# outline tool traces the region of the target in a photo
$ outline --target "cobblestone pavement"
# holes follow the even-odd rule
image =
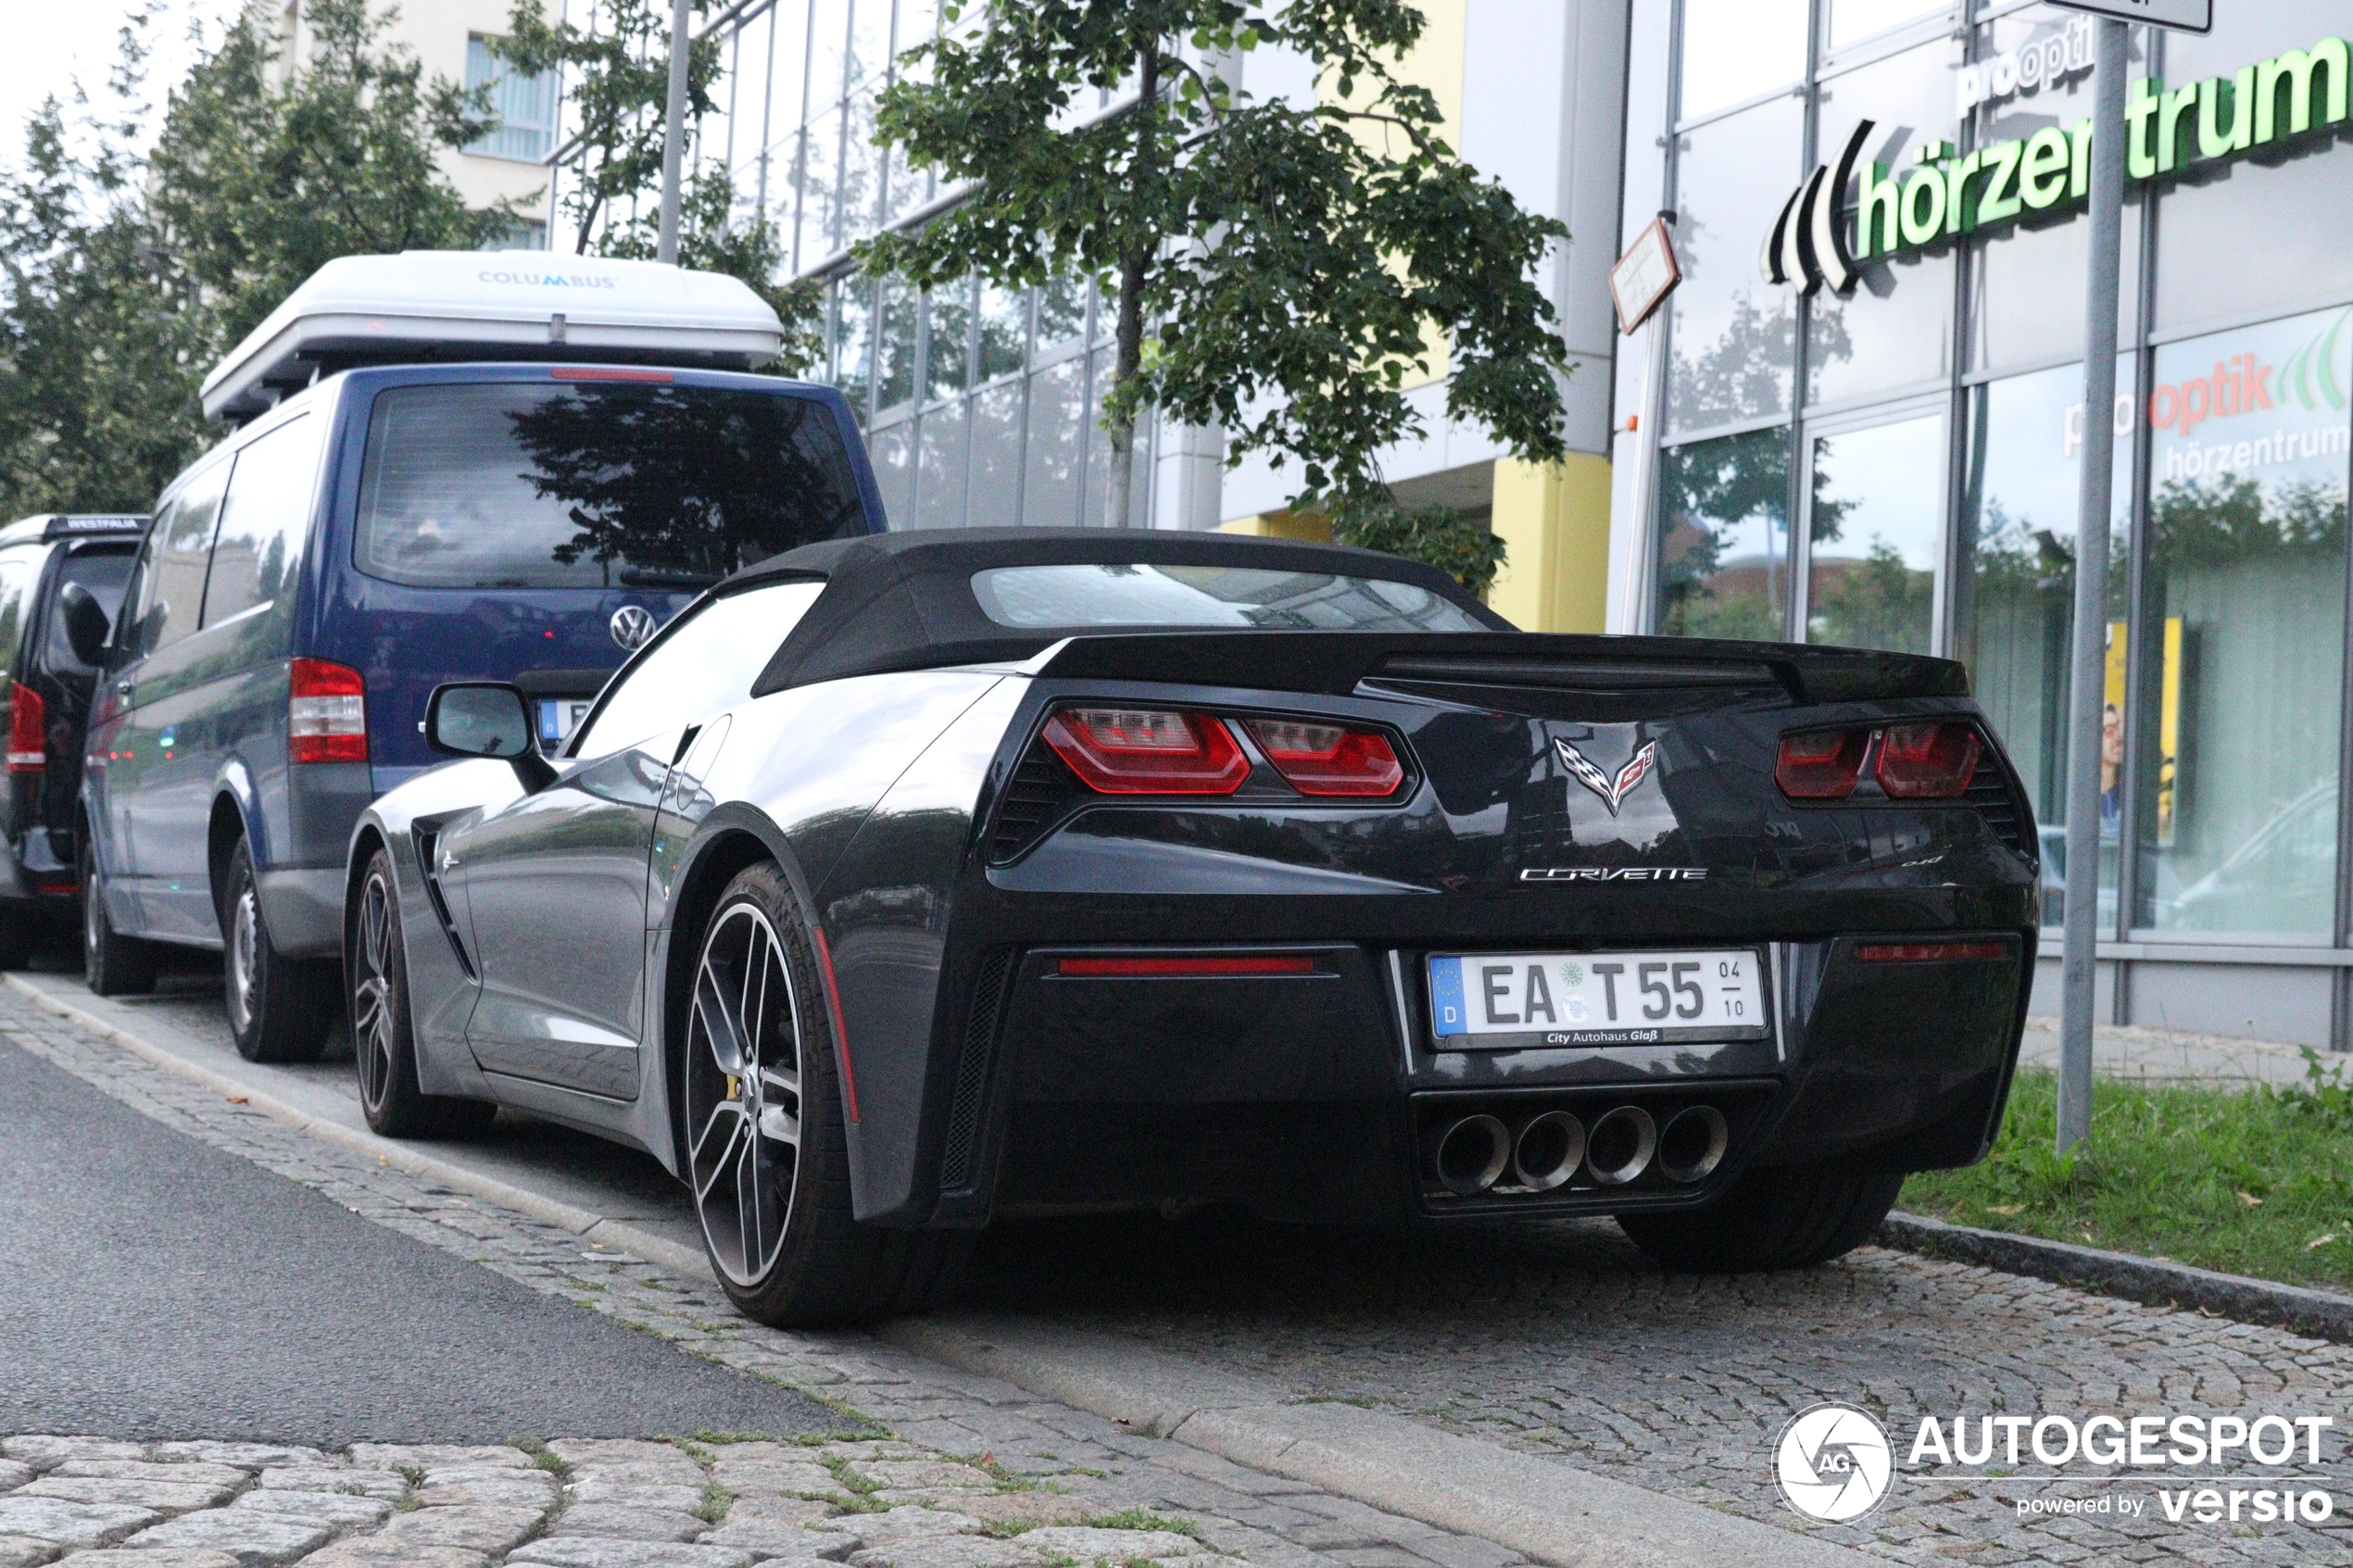
[[[0,1440],[0,1568],[268,1568],[299,1562],[308,1568],[486,1568],[494,1562],[562,1568],[744,1568],[754,1562],[825,1568],[1037,1568],[1094,1563],[1174,1568],[1243,1568],[1213,1548],[1200,1524],[1132,1507],[1114,1512],[1081,1495],[1096,1477],[1078,1470],[1019,1479],[983,1455],[977,1464],[892,1440],[785,1443],[707,1436],[699,1440],[570,1439],[488,1447],[358,1445],[344,1452],[242,1442],[190,1441],[141,1445],[93,1437],[31,1435]]]
[[[1723,1278],[1662,1275],[1605,1222],[1419,1238],[1309,1233],[1202,1218],[1185,1223],[1005,1228],[971,1287],[984,1305],[1133,1339],[1279,1386],[1293,1397],[1367,1404],[1762,1521],[1791,1524],[1769,1482],[1769,1453],[1793,1411],[1826,1399],[1860,1405],[1881,1417],[1903,1464],[1922,1417],[2066,1414],[2079,1421],[2099,1413],[2331,1414],[2339,1435],[2324,1450],[2323,1486],[2353,1483],[2344,1439],[2353,1422],[2353,1348],[2098,1297],[2043,1282],[1874,1248],[1805,1273]],[[2010,1472],[1899,1474],[1885,1504],[1861,1523],[1821,1531],[1822,1537],[1916,1562],[2322,1564],[2353,1562],[2353,1529],[2341,1512],[2321,1528],[2176,1525],[2159,1518],[2154,1482],[2060,1482],[2030,1461]],[[2146,1498],[2147,1518],[2019,1518],[2018,1500],[2071,1495]],[[1083,1275],[1054,1262],[1074,1251],[1091,1260]]]
[[[1414,1236],[1297,1231],[1201,1217],[1187,1223],[1005,1226],[990,1240],[973,1293],[981,1304],[1121,1336],[1263,1379],[1302,1399],[1344,1399],[1569,1461],[1616,1478],[1780,1525],[1794,1524],[1770,1485],[1769,1449],[1791,1411],[1824,1398],[1856,1401],[1882,1414],[1903,1459],[1921,1416],[2174,1412],[2331,1414],[2340,1432],[2321,1469],[2331,1487],[2347,1483],[2342,1434],[2353,1430],[2353,1350],[2270,1331],[2119,1302],[1987,1271],[1874,1249],[1806,1274],[1719,1280],[1660,1275],[1604,1223]],[[830,1399],[931,1452],[992,1459],[1006,1474],[1068,1489],[1072,1509],[1100,1514],[1139,1507],[1194,1520],[1210,1548],[1271,1568],[1503,1568],[1511,1556],[1490,1543],[1439,1532],[905,1356],[862,1336],[785,1335],[745,1323],[708,1282],[678,1276],[341,1152],[171,1075],[2,992],[0,1033],[175,1126],[319,1189],[364,1215],[742,1369]],[[1903,1562],[2353,1564],[2343,1515],[2318,1528],[2165,1523],[2146,1484],[2050,1481],[2028,1465],[2016,1474],[1904,1474],[1877,1513],[1821,1535]],[[2016,1517],[2017,1499],[2073,1493],[2151,1499],[2142,1519]],[[1000,1546],[975,1538],[940,1550],[976,1554],[907,1568],[998,1568]]]
[[[2307,1078],[2307,1063],[2302,1047],[2287,1044],[2137,1026],[2100,1026],[2095,1030],[2095,1071],[2100,1075],[2150,1084],[2205,1084],[2220,1086],[2300,1084]],[[2031,1017],[2021,1043],[2020,1064],[2056,1071],[2060,1057],[2060,1026],[2057,1018]],[[2342,1064],[2353,1069],[2353,1057],[2322,1051],[2322,1065]]]
[[[718,1568],[760,1558],[814,1568],[1052,1568],[1189,1558],[1189,1568],[1517,1568],[1519,1556],[1484,1540],[1436,1529],[1034,1398],[999,1380],[962,1374],[858,1335],[786,1335],[742,1320],[710,1280],[684,1277],[354,1155],[208,1091],[0,989],[0,1041],[47,1060],[172,1127],[316,1189],[356,1213],[744,1373],[811,1393],[841,1411],[844,1432],[887,1431],[893,1443],[806,1448],[707,1440],[672,1447],[599,1441],[466,1451],[359,1446],[341,1457],[240,1445],[76,1443],[27,1436],[0,1446],[0,1568],[59,1560],[89,1568],[253,1568],[301,1561],[323,1568],[478,1568],[494,1559],[582,1568]],[[1036,1533],[1000,1538],[1031,1522],[1066,1530],[1102,1522],[1180,1525],[1180,1537]],[[836,1513],[796,1494],[872,1488],[855,1505],[817,1542],[793,1531]],[[807,1468],[768,1486],[772,1469],[833,1462],[823,1488]],[[157,1461],[221,1467],[173,1472],[184,1492],[157,1478]],[[725,1542],[696,1537],[742,1527]],[[316,1499],[285,1505],[269,1492]]]

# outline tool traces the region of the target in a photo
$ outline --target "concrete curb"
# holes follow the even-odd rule
[[[1250,1469],[1299,1481],[1436,1527],[1480,1537],[1556,1568],[1686,1568],[1695,1563],[1786,1568],[1857,1568],[1882,1559],[1647,1490],[1496,1444],[1446,1434],[1397,1415],[1335,1403],[1296,1403],[1259,1384],[1103,1336],[980,1314],[937,1314],[886,1324],[878,1336],[927,1358],[1009,1382],[1026,1390],[1210,1453]],[[1760,1450],[1758,1481],[1767,1481],[1766,1458]]]
[[[141,1059],[351,1153],[373,1157],[389,1166],[557,1226],[585,1239],[697,1277],[710,1278],[709,1263],[703,1255],[634,1225],[525,1189],[438,1158],[415,1146],[358,1131],[321,1118],[231,1076],[183,1059],[11,972],[5,977],[9,987],[39,1007],[118,1043]]]
[[[1677,1499],[1491,1443],[1445,1434],[1398,1416],[1331,1403],[1289,1404],[1279,1390],[1101,1335],[975,1316],[939,1316],[885,1323],[875,1336],[933,1361],[1008,1381],[1024,1389],[1261,1472],[1300,1481],[1398,1515],[1498,1543],[1554,1568],[1866,1568],[1881,1559]],[[186,1060],[12,972],[6,984],[38,1007],[117,1043],[143,1060],[339,1148],[695,1277],[711,1277],[707,1259],[661,1236],[439,1159],[416,1147],[335,1123],[222,1072]]]
[[[2353,1298],[2073,1244],[1964,1226],[1898,1211],[1890,1214],[1875,1238],[1882,1246],[2105,1292],[2152,1306],[2191,1309],[2256,1325],[2280,1327],[2315,1337],[2353,1344]]]

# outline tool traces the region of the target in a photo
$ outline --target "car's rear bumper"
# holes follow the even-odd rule
[[[1311,972],[1219,976],[1083,976],[1063,972],[1068,956],[1241,952],[1231,946],[1034,946],[984,957],[972,1005],[924,1120],[937,1130],[935,1223],[976,1224],[1000,1212],[1122,1205],[1238,1201],[1283,1218],[1365,1221],[1600,1212],[1703,1201],[1749,1165],[1845,1161],[1887,1171],[1946,1167],[1980,1158],[1994,1133],[2016,1058],[2035,933],[1980,932],[1999,945],[1997,959],[1862,962],[1852,936],[1772,944],[1775,1028],[1770,1041],[1687,1047],[1471,1052],[1432,1048],[1422,949],[1343,943],[1252,946],[1245,951],[1308,957]],[[1588,1164],[1542,1191],[1504,1176],[1476,1192],[1451,1189],[1436,1165],[1445,1131],[1466,1117],[1494,1116],[1509,1136],[1546,1111],[1566,1111],[1585,1134],[1619,1107],[1638,1109],[1659,1129],[1688,1107],[1721,1114],[1726,1148],[1702,1174],[1671,1180],[1655,1160],[1635,1178],[1611,1185]]]

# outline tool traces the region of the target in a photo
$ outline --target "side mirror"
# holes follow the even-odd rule
[[[60,591],[58,604],[69,646],[80,663],[95,668],[103,665],[112,622],[109,617],[95,596],[82,583],[68,583]]]
[[[423,727],[428,745],[437,751],[462,757],[499,759],[510,762],[526,791],[535,793],[554,780],[557,772],[535,746],[529,703],[518,687],[501,683],[446,683],[435,687],[429,697]]]

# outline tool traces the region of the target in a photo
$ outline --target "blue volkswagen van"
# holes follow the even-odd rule
[[[848,404],[832,389],[719,368],[774,352],[775,316],[739,282],[645,263],[430,253],[331,263],[232,356],[206,386],[207,411],[245,422],[174,480],[158,502],[112,628],[87,639],[101,671],[76,825],[87,982],[102,996],[151,988],[162,943],[222,951],[229,1016],[240,1052],[258,1061],[315,1058],[339,1010],[344,853],[358,815],[374,797],[437,761],[419,731],[429,692],[450,679],[510,680],[538,697],[543,744],[560,743],[610,671],[698,591],[738,567],[803,543],[880,530],[882,510]],[[485,362],[416,363],[434,353]]]

